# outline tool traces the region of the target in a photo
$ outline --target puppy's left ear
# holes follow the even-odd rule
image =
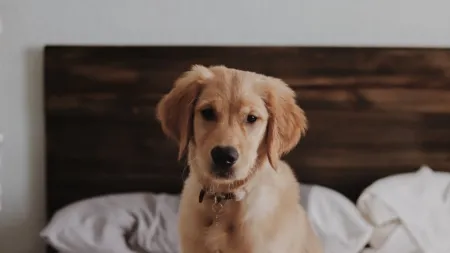
[[[307,120],[303,110],[296,104],[295,93],[290,87],[280,79],[270,78],[266,87],[265,94],[265,100],[269,115],[266,140],[268,159],[274,169],[276,169],[279,159],[294,148],[300,140],[301,136],[305,134],[307,129]]]
[[[163,132],[169,137],[175,140],[179,146],[178,160],[179,160],[186,154],[188,145],[193,132],[192,126],[193,114],[196,99],[200,93],[206,79],[212,78],[213,74],[208,68],[200,65],[194,65],[191,70],[186,72],[176,80],[173,89],[161,99],[157,106],[156,110],[157,118],[161,123]]]

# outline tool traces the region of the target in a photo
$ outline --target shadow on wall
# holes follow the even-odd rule
[[[24,105],[25,121],[27,125],[27,131],[24,138],[28,140],[29,145],[27,148],[29,164],[25,163],[27,167],[26,173],[28,176],[23,188],[26,194],[20,193],[3,192],[3,195],[10,194],[17,195],[17,197],[9,198],[13,201],[21,196],[27,197],[28,203],[25,204],[31,212],[24,211],[22,215],[19,210],[15,210],[9,211],[7,207],[3,205],[0,222],[0,252],[44,252],[45,249],[43,241],[39,238],[39,232],[43,228],[45,221],[45,181],[44,150],[43,87],[43,48],[30,48],[24,52],[25,71],[22,75],[26,76],[25,83],[26,90],[25,93]],[[7,136],[5,136],[5,147],[7,144]],[[13,170],[15,168],[2,168],[5,169]],[[28,243],[20,243],[25,240]]]
[[[3,153],[4,137],[3,135],[0,131],[0,171],[2,167],[2,157]],[[1,185],[2,181],[1,176],[0,177],[0,213],[2,209],[2,187]],[[0,31],[1,33],[1,29]]]

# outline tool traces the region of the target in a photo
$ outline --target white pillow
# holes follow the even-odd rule
[[[139,251],[143,248],[148,248],[158,252],[177,252],[176,219],[179,201],[179,196],[164,194],[137,193],[101,196],[80,201],[67,206],[57,212],[40,234],[42,238],[56,250],[67,253],[83,252],[96,253],[131,253]]]
[[[328,188],[316,185],[302,185],[301,189],[302,195],[302,205],[306,210],[314,230],[321,240],[324,249],[324,253],[357,253],[364,249],[370,238],[373,229],[371,225],[365,221],[365,220],[351,201],[338,192]]]

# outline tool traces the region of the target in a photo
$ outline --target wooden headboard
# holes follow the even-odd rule
[[[354,201],[364,188],[377,179],[393,174],[417,170],[424,163],[436,170],[450,170],[450,50],[436,49],[340,48],[302,47],[152,47],[48,46],[45,50],[45,95],[47,160],[47,204],[49,217],[62,206],[77,200],[101,194],[136,191],[144,191],[177,193],[181,190],[183,164],[176,161],[177,153],[176,145],[162,134],[159,123],[155,119],[155,103],[172,87],[173,81],[193,64],[223,64],[230,67],[254,71],[282,78],[294,88],[298,95],[298,102],[305,110],[310,122],[310,129],[297,148],[285,157],[295,170],[300,181],[334,188]]]

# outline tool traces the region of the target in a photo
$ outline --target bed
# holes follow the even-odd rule
[[[217,64],[264,73],[282,78],[296,90],[299,104],[305,111],[310,123],[310,128],[306,136],[294,150],[284,158],[293,166],[300,183],[317,184],[336,190],[354,202],[364,189],[376,180],[394,174],[414,171],[423,163],[438,171],[450,171],[450,50],[419,48],[356,48],[334,47],[158,46],[66,46],[52,45],[45,48],[45,114],[46,136],[47,216],[49,220],[60,208],[76,201],[105,194],[143,192],[179,194],[186,172],[184,161],[176,162],[177,149],[174,143],[164,136],[155,117],[155,104],[170,89],[175,78],[194,64],[212,65]],[[50,246],[47,252],[56,252]]]

